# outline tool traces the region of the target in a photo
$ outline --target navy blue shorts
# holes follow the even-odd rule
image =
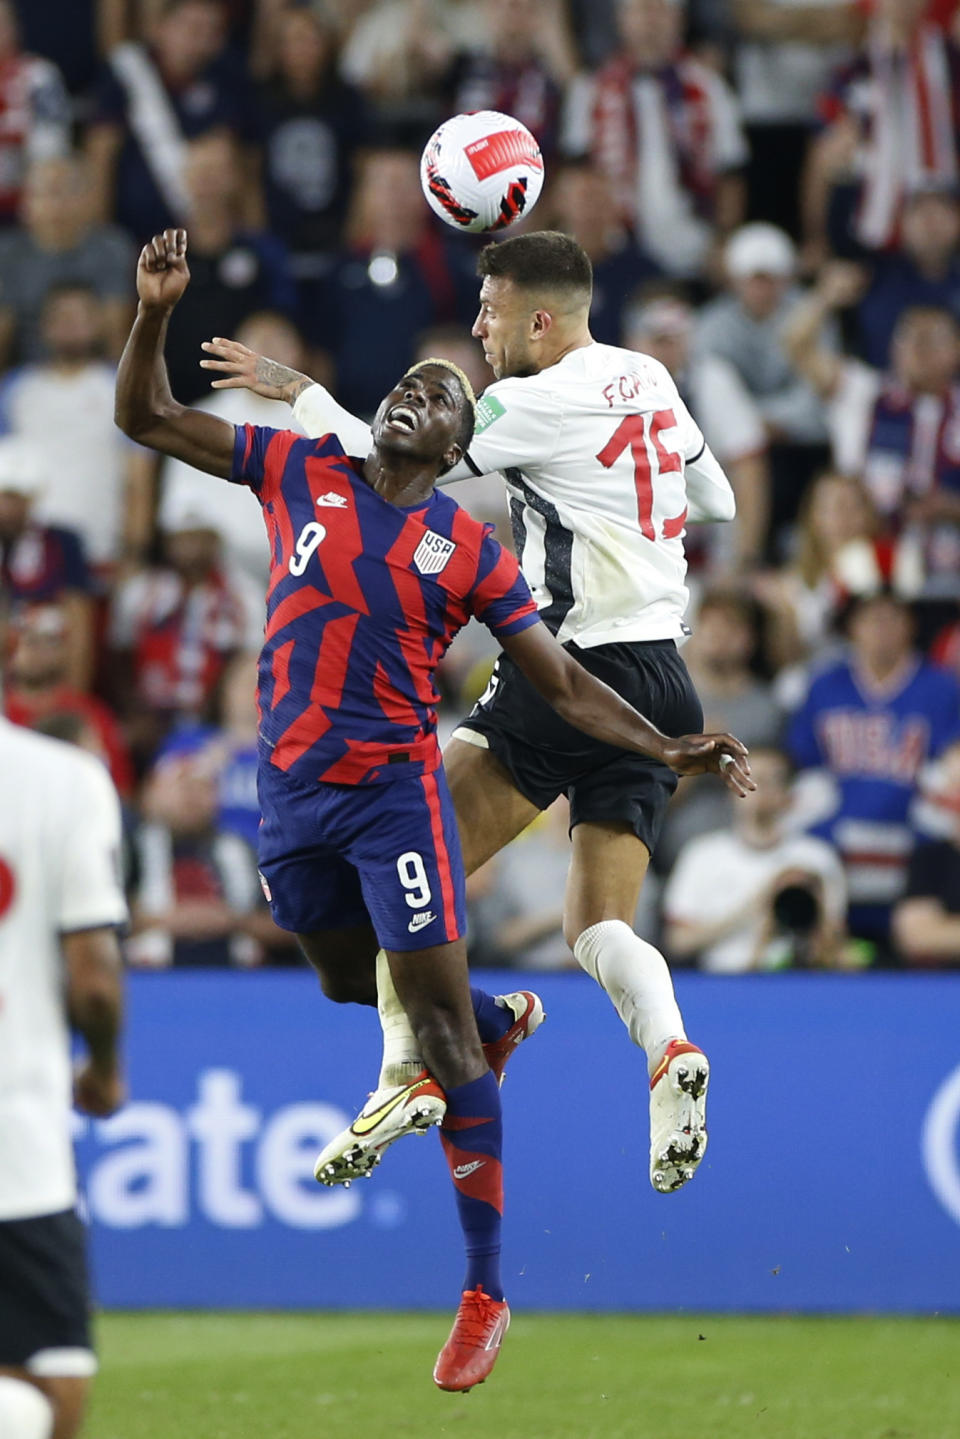
[[[403,777],[381,784],[358,786],[321,783],[305,788],[266,764],[261,766],[258,785],[263,816],[258,845],[260,871],[274,920],[281,928],[302,934],[372,923],[380,944],[387,949],[405,952],[461,939],[466,930],[463,860],[454,812],[443,767],[428,775]]]

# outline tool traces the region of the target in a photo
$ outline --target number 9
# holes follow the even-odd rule
[[[406,902],[411,909],[421,909],[430,903],[431,891],[421,855],[413,850],[401,855],[397,861],[397,870],[401,884],[406,892],[405,896]]]

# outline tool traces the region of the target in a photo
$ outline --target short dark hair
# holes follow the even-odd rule
[[[587,302],[592,292],[593,278],[591,261],[583,247],[571,237],[558,231],[539,231],[516,236],[486,245],[480,252],[477,265],[480,278],[510,279],[518,286],[526,289],[558,291],[571,295],[581,292]]]

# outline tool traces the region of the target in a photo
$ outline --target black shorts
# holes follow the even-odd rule
[[[499,656],[489,688],[455,734],[472,730],[507,769],[517,789],[538,808],[545,809],[563,792],[570,799],[570,829],[582,822],[618,822],[627,824],[652,853],[678,777],[670,768],[650,758],[597,741],[568,724],[541,697],[506,654]],[[569,642],[565,647],[573,657],[670,737],[702,731],[703,713],[690,677],[673,640],[608,644],[584,650]]]
[[[75,1211],[70,1210],[34,1218],[0,1221],[0,1365],[24,1367],[39,1377],[85,1376],[94,1372],[96,1365],[91,1342],[85,1230]]]

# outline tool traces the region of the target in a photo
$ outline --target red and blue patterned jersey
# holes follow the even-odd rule
[[[262,759],[304,783],[369,784],[434,770],[441,761],[437,739],[435,669],[457,631],[474,615],[499,637],[512,635],[538,622],[536,606],[513,556],[492,538],[492,526],[480,524],[440,490],[415,507],[403,509],[386,501],[364,480],[360,461],[349,458],[335,434],[310,440],[291,432],[249,425],[237,427],[231,481],[248,485],[260,499],[271,547],[265,642],[260,656],[258,689]]]

